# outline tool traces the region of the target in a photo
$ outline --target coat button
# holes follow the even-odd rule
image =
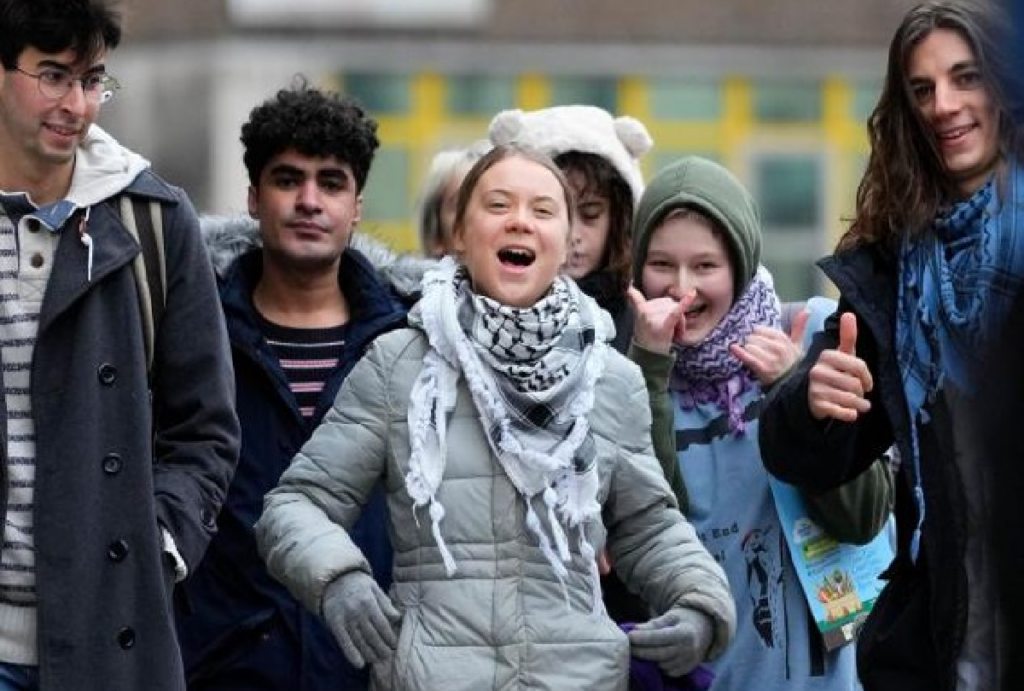
[[[99,367],[97,372],[99,380],[104,386],[111,386],[115,381],[117,377],[117,370],[113,365],[105,363]]]
[[[216,516],[214,512],[204,506],[200,512],[200,518],[205,527],[212,530],[216,527]]]
[[[111,453],[106,455],[105,455],[102,461],[102,468],[105,473],[112,475],[117,474],[123,468],[123,462],[120,455],[116,453]]]
[[[130,649],[135,645],[136,639],[136,634],[133,628],[129,627],[123,627],[117,634],[116,639],[118,644],[121,648],[126,650]]]
[[[111,543],[108,547],[108,556],[111,561],[118,562],[123,561],[130,551],[128,543],[125,540],[121,539]]]

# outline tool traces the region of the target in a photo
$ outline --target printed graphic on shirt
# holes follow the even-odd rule
[[[731,584],[737,598],[742,597],[744,592],[750,604],[751,623],[766,648],[781,649],[785,648],[785,615],[781,537],[776,526],[768,525],[753,529],[745,535],[740,535],[738,524],[734,522],[729,525],[711,528],[699,532],[698,537],[718,563],[725,565],[729,553],[735,559],[738,552],[742,553],[745,564],[745,582]],[[738,607],[741,612],[746,608]]]
[[[748,595],[752,605],[752,623],[765,646],[769,648],[782,647],[784,640],[784,634],[780,614],[783,609],[780,599],[782,591],[782,566],[778,558],[779,550],[770,548],[769,541],[777,538],[774,527],[754,529],[744,536],[741,545],[746,561],[746,572]]]

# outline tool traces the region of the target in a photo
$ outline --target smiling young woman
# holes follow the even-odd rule
[[[573,213],[566,259],[562,270],[613,317],[616,333],[611,345],[620,352],[626,353],[632,337],[633,311],[626,294],[631,281],[630,245],[634,209],[644,187],[638,160],[651,149],[653,142],[643,122],[628,116],[616,116],[598,107],[586,105],[565,105],[531,111],[509,110],[498,113],[489,126],[490,141],[495,144],[513,144],[538,151],[551,158],[565,175],[573,194]]]
[[[455,251],[471,278],[474,290],[479,294],[510,306],[525,308],[531,306],[550,290],[566,258],[569,230],[573,219],[572,196],[560,171],[546,158],[521,153],[496,160],[491,167],[471,169],[461,189],[457,204],[454,231]]]
[[[735,626],[734,606],[724,575],[681,513],[651,449],[649,397],[641,373],[608,344],[612,319],[561,273],[572,214],[568,184],[550,158],[499,145],[470,169],[460,192],[455,224],[456,256],[444,258],[424,279],[422,298],[409,314],[409,327],[380,337],[353,369],[332,409],[269,495],[256,529],[269,570],[310,607],[323,614],[345,652],[355,664],[370,663],[376,690],[424,691],[450,687],[454,673],[462,689],[579,689],[617,691],[626,687],[630,655],[656,662],[670,674],[682,674],[725,650]],[[395,553],[394,586],[386,596],[363,569],[364,558],[348,535],[370,491],[386,487]],[[625,633],[604,613],[596,558],[602,547],[660,616]]]

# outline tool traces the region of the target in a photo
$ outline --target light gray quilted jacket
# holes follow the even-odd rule
[[[395,569],[391,598],[404,614],[396,655],[373,668],[373,688],[382,691],[509,691],[546,690],[626,691],[630,648],[626,637],[606,615],[591,614],[590,565],[576,552],[564,590],[525,523],[525,503],[492,455],[464,380],[459,382],[458,401],[448,426],[448,457],[438,498],[447,511],[440,528],[458,568],[449,578],[432,535],[429,515],[421,508],[415,517],[404,482],[410,450],[407,423],[408,400],[428,346],[423,333],[409,328],[382,336],[352,371],[323,422],[266,499],[264,513],[256,527],[261,551],[272,573],[312,610],[320,612],[325,586],[344,573],[370,569],[347,535],[375,484],[383,478],[388,497]],[[606,372],[597,387],[591,425],[598,451],[601,501],[610,557],[623,578],[660,612],[679,604],[706,612],[716,624],[710,658],[721,652],[731,638],[736,616],[726,577],[679,512],[651,448],[648,395],[639,369],[610,348]],[[597,550],[605,543],[605,529],[597,520],[587,530]]]

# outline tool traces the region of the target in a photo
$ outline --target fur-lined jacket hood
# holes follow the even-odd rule
[[[382,280],[393,288],[404,301],[418,298],[422,276],[427,270],[436,265],[436,261],[408,254],[397,253],[384,243],[362,232],[354,231],[351,237],[350,247],[359,251],[376,269]],[[258,222],[247,215],[228,216],[204,215],[200,220],[202,235],[213,266],[219,278],[223,278],[236,259],[248,251],[261,246]]]

